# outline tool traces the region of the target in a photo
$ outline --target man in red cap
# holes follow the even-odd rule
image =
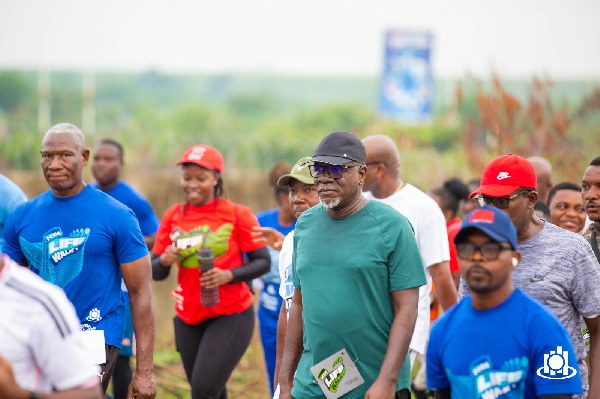
[[[522,261],[512,273],[512,278],[514,286],[535,297],[551,309],[568,331],[573,341],[580,371],[584,394],[576,397],[581,398],[600,398],[600,316],[600,269],[590,246],[583,237],[572,233],[540,219],[534,214],[534,206],[538,197],[536,189],[536,176],[534,168],[528,160],[513,154],[508,154],[494,159],[484,167],[480,187],[471,194],[470,198],[475,197],[480,205],[490,205],[503,210],[509,215],[517,230],[518,248],[522,255]],[[590,373],[588,386],[588,369],[585,363],[586,351],[580,321],[582,316],[588,327],[591,341],[589,352]],[[464,297],[469,291],[462,279],[458,297]]]

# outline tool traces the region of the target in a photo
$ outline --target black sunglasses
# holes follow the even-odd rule
[[[320,165],[316,165],[312,164],[314,165],[309,165],[309,170],[312,177],[316,179],[322,177],[326,169],[330,177],[334,179],[338,179],[342,177],[344,170],[352,168],[361,166],[363,164],[356,164],[348,166],[334,165],[324,166]]]
[[[532,190],[526,189],[514,194],[509,196],[501,197],[493,197],[485,196],[481,194],[476,195],[475,198],[479,206],[488,205],[492,205],[499,209],[505,209],[509,207],[509,202],[518,196],[522,194],[530,192]]]

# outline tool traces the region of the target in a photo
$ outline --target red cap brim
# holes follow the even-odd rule
[[[473,198],[475,195],[480,194],[491,197],[503,197],[507,196],[517,190],[520,186],[492,184],[491,184],[489,185],[483,185],[481,186],[469,195],[469,199]]]

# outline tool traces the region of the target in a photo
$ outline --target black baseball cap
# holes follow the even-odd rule
[[[336,165],[342,165],[354,161],[364,164],[366,163],[366,151],[362,141],[353,134],[343,131],[334,131],[323,138],[316,148],[311,159],[312,162],[321,162]]]

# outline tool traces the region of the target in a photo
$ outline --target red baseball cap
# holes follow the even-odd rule
[[[194,163],[207,169],[213,169],[222,172],[224,168],[224,160],[222,154],[214,148],[208,145],[200,144],[201,145],[196,145],[189,148],[184,152],[182,158],[175,165],[180,165],[186,163]]]
[[[509,154],[497,157],[491,161],[484,167],[480,184],[480,187],[470,194],[469,199],[478,194],[481,194],[492,197],[505,197],[521,187],[536,188],[537,179],[535,171],[531,163],[523,157],[509,153]]]

